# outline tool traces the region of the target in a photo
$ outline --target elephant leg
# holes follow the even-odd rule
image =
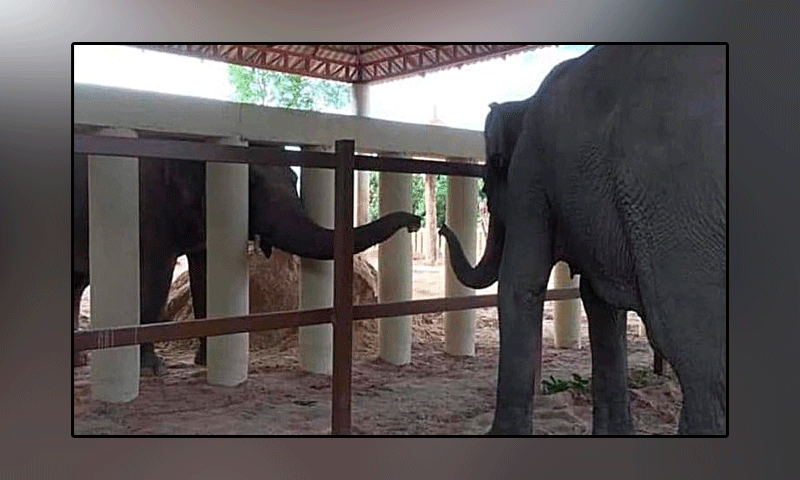
[[[643,319],[648,325],[647,331],[654,349],[662,353],[678,377],[683,392],[683,403],[679,420],[678,433],[682,435],[726,435],[726,324],[724,316],[724,308],[720,311],[709,303],[716,301],[716,305],[724,305],[724,293],[723,289],[705,290],[701,287],[690,293],[685,291],[662,302],[662,308],[653,315],[649,315]]]
[[[207,313],[206,308],[206,269],[207,265],[206,258],[206,249],[187,254],[193,309],[195,319],[206,318]],[[206,365],[206,337],[200,337],[194,361],[195,365]]]
[[[535,377],[540,361],[537,346],[541,343],[543,306],[552,259],[549,249],[549,241],[546,237],[524,229],[520,236],[508,232],[500,272],[498,291],[498,307],[500,334],[500,346],[496,413],[489,435],[531,435],[533,431],[533,404],[535,387],[541,380]]]
[[[593,435],[627,435],[634,434],[634,428],[630,410],[630,401],[627,386],[627,358],[626,339],[627,311],[614,308],[596,295],[588,279],[582,277],[580,281],[580,291],[588,319],[592,360]]]
[[[162,321],[161,315],[168,296],[173,271],[177,255],[167,249],[141,249],[142,258],[140,268],[141,324],[146,325]],[[163,359],[155,353],[153,343],[148,342],[140,344],[140,365],[143,373],[153,373],[158,376],[166,373],[166,366]]]

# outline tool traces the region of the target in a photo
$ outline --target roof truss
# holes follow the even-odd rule
[[[336,45],[306,44],[139,44],[139,48],[179,54],[240,65],[349,83],[369,83],[442,69],[540,47],[547,45],[515,44],[343,44]]]

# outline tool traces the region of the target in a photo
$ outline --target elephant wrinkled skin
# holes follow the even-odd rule
[[[160,315],[167,299],[176,259],[184,253],[187,257],[195,318],[204,318],[206,314],[205,185],[205,163],[185,160],[141,158],[139,163],[140,197],[140,324],[149,324],[161,321]],[[258,234],[260,250],[269,258],[272,247],[306,258],[329,260],[333,258],[333,230],[322,228],[309,218],[296,189],[297,177],[290,167],[249,164],[249,238],[254,239]],[[74,180],[73,209],[73,328],[78,329],[78,312],[81,294],[89,282],[88,156],[75,154],[73,158]],[[368,224],[355,228],[355,254],[389,238],[402,227],[415,232],[421,225],[420,217],[404,212],[394,212]],[[164,361],[155,354],[152,343],[142,343],[140,356],[143,371],[164,372]],[[205,365],[206,339],[201,337],[194,363]],[[77,356],[72,360],[76,366],[86,360]]]
[[[573,273],[581,274],[580,292],[588,318],[592,360],[593,434],[633,434],[634,430],[626,381],[626,310],[636,311],[645,323],[651,346],[666,358],[678,376],[683,395],[678,434],[727,435],[726,250],[726,46],[618,45],[597,47],[554,68],[533,96],[524,101],[492,105],[485,124],[486,166],[484,178],[491,220],[485,255],[475,267],[470,266],[455,235],[444,225],[440,231],[448,243],[451,263],[462,284],[479,289],[498,281],[500,349],[496,412],[490,434],[532,434],[533,376],[539,359],[533,354],[541,335],[543,301],[551,269],[558,260],[567,261]]]

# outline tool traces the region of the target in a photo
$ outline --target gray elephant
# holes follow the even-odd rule
[[[205,188],[205,163],[193,161],[141,158],[139,163],[140,187],[140,324],[158,323],[167,298],[176,260],[181,255],[187,255],[193,306],[196,318],[204,318],[206,313]],[[323,228],[310,220],[296,191],[297,176],[290,167],[251,164],[249,170],[249,239],[259,235],[259,248],[268,258],[273,247],[306,258],[329,260],[333,258],[333,230]],[[73,220],[73,284],[74,328],[78,328],[78,313],[81,294],[89,282],[88,179],[88,156],[75,154],[73,158],[74,169]],[[416,231],[421,225],[420,217],[404,212],[395,212],[355,229],[355,253],[360,252],[389,238],[400,228]],[[141,348],[141,369],[159,374],[165,372],[164,361],[155,353],[153,343],[142,343]],[[204,365],[206,357],[206,339],[201,337],[195,358],[195,364]],[[77,354],[73,360],[75,366],[85,363],[84,357]]]
[[[444,225],[440,231],[448,243],[451,263],[460,281],[471,288],[483,288],[498,280],[500,347],[496,411],[490,434],[532,434],[533,377],[539,359],[533,354],[541,333],[543,300],[552,266],[562,259],[581,277],[580,293],[588,317],[592,359],[593,434],[634,434],[626,381],[626,310],[636,311],[644,321],[652,348],[665,357],[677,374],[683,395],[678,434],[725,435],[727,431],[726,256],[726,46],[599,45],[580,57],[561,63],[548,75],[534,95],[523,102],[494,103],[484,125],[487,159],[484,182],[491,218],[486,250],[475,268],[466,259],[456,236]]]

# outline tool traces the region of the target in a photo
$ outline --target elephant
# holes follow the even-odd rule
[[[160,315],[166,302],[176,259],[182,255],[187,255],[192,299],[195,318],[204,318],[206,313],[205,184],[205,162],[173,159],[139,158],[140,198],[139,205],[140,227],[140,324],[146,325],[161,321]],[[297,192],[297,176],[289,166],[249,164],[249,181],[248,238],[257,240],[257,245],[267,258],[274,247],[301,257],[322,260],[332,260],[334,231],[319,226],[310,219]],[[88,155],[74,153],[73,236],[73,328],[77,330],[80,298],[89,281]],[[420,228],[422,218],[399,210],[356,228],[354,234],[354,251],[358,253],[391,237],[395,232],[405,227],[410,233]],[[166,373],[164,360],[156,354],[152,343],[142,343],[140,347],[141,372]],[[194,361],[197,365],[206,365],[206,339],[201,337]],[[85,356],[74,355],[73,365],[85,364]]]
[[[626,311],[636,311],[645,324],[650,345],[670,363],[678,378],[683,398],[677,433],[683,435],[727,435],[727,394],[726,53],[724,45],[600,45],[551,69],[532,97],[522,101],[490,105],[484,128],[486,159],[483,177],[491,220],[484,253],[474,268],[465,256],[457,237],[445,224],[439,228],[448,245],[450,263],[459,281],[470,288],[484,288],[497,281],[500,342],[495,412],[489,435],[531,435],[536,368],[540,360],[535,353],[541,338],[543,303],[551,269],[558,260],[568,263],[572,275],[580,274],[580,295],[588,318],[592,367],[593,435],[629,435],[635,433],[627,387]]]

